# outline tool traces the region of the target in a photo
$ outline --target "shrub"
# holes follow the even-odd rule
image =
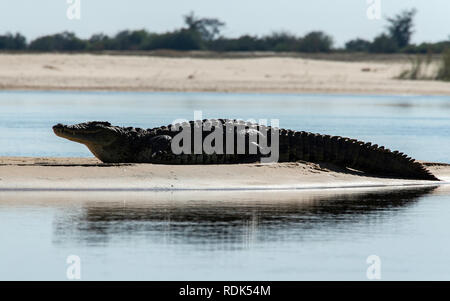
[[[143,48],[147,50],[160,49],[186,50],[198,50],[203,48],[202,38],[198,32],[186,29],[182,29],[173,32],[169,32],[164,34],[152,35],[149,39],[147,44]]]
[[[359,39],[359,38],[347,42],[345,45],[345,47],[347,51],[358,52],[368,52],[371,44],[369,41],[363,39]]]
[[[150,35],[146,30],[138,30],[132,31],[126,30],[118,33],[107,45],[111,48],[117,50],[139,50],[143,48],[147,45],[149,41]]]
[[[412,80],[423,79],[422,74],[423,65],[424,61],[420,55],[419,55],[414,59],[410,59],[411,67],[409,70],[405,70],[400,74],[398,78],[401,79],[408,79]]]
[[[398,46],[395,40],[385,34],[380,34],[382,35],[377,36],[371,44],[369,48],[370,52],[375,53],[393,53],[398,51]]]
[[[271,50],[267,46],[262,39],[255,36],[245,35],[235,39],[220,38],[213,41],[208,44],[209,49],[217,51],[256,51]]]
[[[53,35],[44,36],[36,39],[37,40],[32,41],[29,47],[30,50],[41,51],[79,51],[87,49],[87,42],[80,39],[76,37],[73,33],[68,32],[64,32]]]

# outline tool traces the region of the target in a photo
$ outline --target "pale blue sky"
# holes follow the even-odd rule
[[[156,32],[163,32],[183,26],[182,16],[190,11],[194,11],[200,17],[216,17],[226,22],[227,26],[223,32],[224,35],[232,37],[247,33],[260,35],[280,30],[285,30],[301,35],[312,30],[322,30],[332,35],[339,47],[348,40],[357,37],[371,39],[385,29],[386,20],[369,20],[366,15],[367,0],[245,0],[228,0],[224,1],[204,0],[128,0],[124,1],[110,0],[81,0],[81,20],[68,20],[66,16],[67,0],[0,0],[0,33],[19,31],[29,39],[43,35],[67,30],[75,32],[79,36],[85,38],[94,33],[102,32],[108,34],[113,34],[122,29],[145,29]],[[450,0],[381,0],[382,17],[391,16],[406,8],[417,8],[416,31],[412,42],[447,40],[450,34]]]

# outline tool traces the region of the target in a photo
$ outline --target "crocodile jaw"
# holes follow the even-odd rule
[[[97,140],[99,135],[103,129],[95,129],[91,130],[80,127],[74,126],[69,126],[60,124],[56,124],[58,125],[53,126],[53,130],[56,135],[63,138],[76,142],[84,144],[88,144],[94,142],[96,138]]]

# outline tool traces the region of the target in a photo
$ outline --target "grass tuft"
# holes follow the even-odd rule
[[[442,55],[441,65],[438,71],[436,78],[437,80],[450,81],[450,48],[448,49],[446,49]]]

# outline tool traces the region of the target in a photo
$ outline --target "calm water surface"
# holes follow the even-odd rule
[[[202,110],[204,118],[279,119],[281,127],[333,135],[340,135],[377,143],[392,149],[398,149],[418,159],[431,161],[450,162],[450,96],[403,96],[348,96],[326,95],[276,95],[205,93],[123,93],[111,92],[107,93],[57,92],[0,92],[0,156],[92,156],[84,146],[56,137],[50,127],[59,122],[68,124],[96,120],[106,120],[116,125],[147,128],[166,125],[179,118],[193,119],[193,110]]]
[[[181,192],[119,192],[111,193],[89,192],[22,192],[0,191],[0,280],[41,279],[66,280],[67,255],[77,255],[81,258],[82,280],[116,279],[120,280],[366,280],[367,256],[374,254],[380,256],[383,280],[432,279],[450,280],[450,190],[447,185],[396,190],[344,190],[300,192],[195,193]],[[87,93],[65,92],[0,92],[0,156],[91,156],[84,147],[58,138],[51,132],[51,126],[57,122],[74,123],[90,120],[108,120],[117,125],[152,127],[170,123],[177,118],[193,119],[193,110],[202,110],[205,118],[221,117],[234,118],[278,118],[282,127],[353,137],[399,149],[419,159],[431,161],[450,162],[450,97],[348,96],[320,95],[276,95],[193,93]]]

